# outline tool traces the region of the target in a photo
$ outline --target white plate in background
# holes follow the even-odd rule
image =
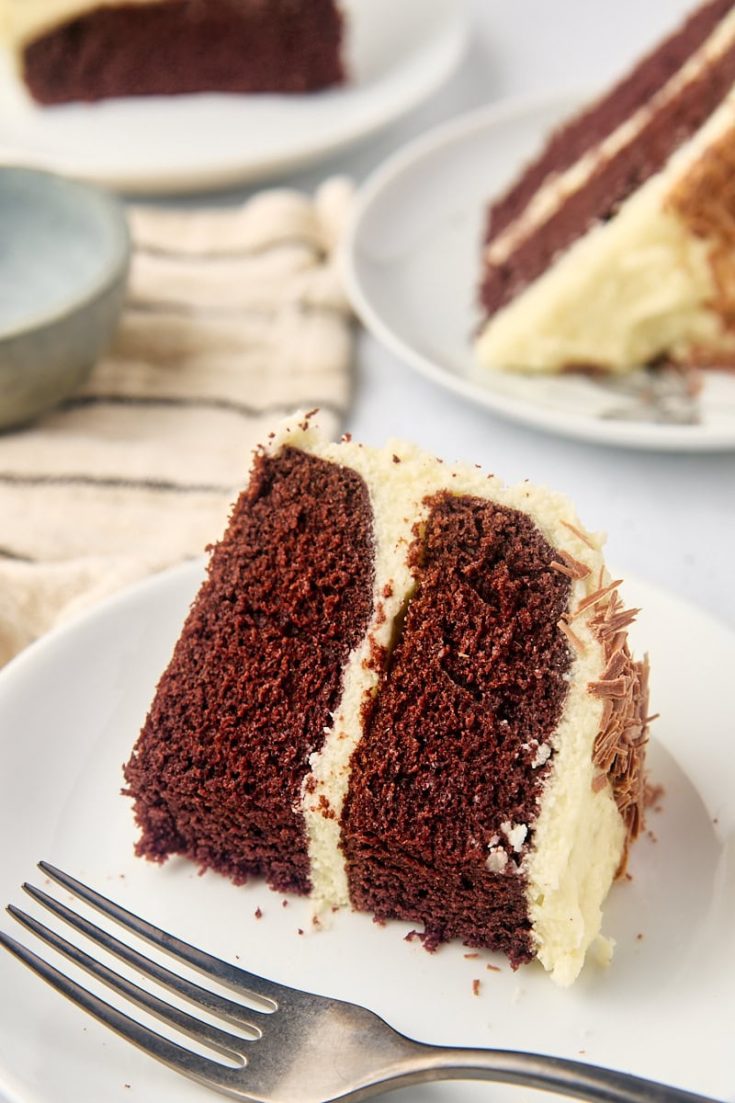
[[[467,9],[463,0],[343,0],[347,18],[346,50],[350,79],[344,87],[308,95],[232,95],[204,94],[164,97],[145,97],[47,107],[35,105],[14,72],[9,55],[0,55],[0,163],[21,163],[44,167],[132,193],[186,192],[249,182],[289,171],[340,150],[391,123],[431,94],[451,73],[462,54],[467,34]]]
[[[0,675],[0,904],[15,902],[54,925],[19,889],[25,879],[46,887],[34,863],[44,857],[96,887],[108,896],[197,945],[275,980],[366,1004],[406,1034],[438,1043],[544,1051],[623,1069],[727,1100],[735,1100],[731,1075],[735,1001],[735,942],[731,936],[735,882],[735,767],[729,687],[735,665],[735,634],[678,600],[642,583],[627,581],[624,600],[644,609],[633,631],[636,648],[652,653],[652,706],[661,712],[649,758],[651,779],[665,786],[662,809],[648,818],[651,833],[634,846],[631,881],[616,885],[606,906],[604,930],[617,940],[616,958],[608,971],[590,963],[572,989],[559,989],[535,964],[512,973],[504,959],[486,952],[467,959],[462,945],[450,944],[432,955],[404,940],[409,924],[376,925],[367,916],[339,913],[327,930],[313,931],[303,899],[272,893],[258,880],[240,888],[212,873],[200,878],[191,863],[173,859],[163,867],[133,858],[135,832],[129,801],[120,795],[121,773],[202,574],[201,564],[190,564],[131,589],[30,648]],[[0,949],[0,1093],[13,1103],[209,1103],[214,1095],[151,1060],[66,1001]],[[444,1084],[405,1090],[399,1098],[407,1103],[482,1103],[531,1099],[532,1094],[485,1084]],[[34,939],[3,915],[1,927],[27,944]],[[110,1000],[117,998],[85,976],[82,982]],[[479,997],[471,989],[475,978],[481,981]],[[61,969],[79,975],[67,961]]]
[[[477,301],[486,210],[492,197],[501,193],[544,142],[544,137],[583,102],[578,94],[494,105],[443,125],[391,157],[363,186],[344,250],[349,295],[357,312],[370,331],[405,363],[438,384],[501,416],[558,434],[603,444],[673,451],[713,451],[735,448],[735,373],[704,372],[701,394],[689,395],[684,380],[676,374],[636,372],[617,380],[570,374],[542,377],[479,370],[473,356],[472,337],[481,319]]]

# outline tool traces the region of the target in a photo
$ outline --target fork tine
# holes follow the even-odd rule
[[[256,1040],[263,1032],[251,1020],[252,1010],[183,978],[134,949],[79,915],[66,906],[30,884],[26,883],[22,887],[33,899],[77,931],[120,959],[149,976],[163,987],[189,1001],[247,1029]],[[15,916],[15,910],[12,906],[7,909]]]
[[[49,863],[42,861],[37,864],[45,874],[72,893],[123,926],[133,931],[157,947],[210,977],[214,977],[263,1004],[263,1010],[272,1012],[278,1009],[278,999],[289,993],[290,989],[232,965],[185,942],[140,918]]]
[[[148,1028],[99,998],[55,968],[4,932],[0,930],[0,943],[34,972],[71,1001],[146,1053],[174,1070],[208,1086],[216,1086],[252,1103],[260,1102],[242,1092],[238,1085],[243,1069],[229,1067],[194,1053]]]
[[[16,907],[9,905],[7,911],[20,923],[43,941],[111,988],[143,1008],[164,1022],[182,1031],[198,1041],[207,1043],[226,1056],[241,1059],[243,1047],[248,1045],[247,1041],[230,1034],[208,1023],[204,1022],[169,1004],[118,974]]]

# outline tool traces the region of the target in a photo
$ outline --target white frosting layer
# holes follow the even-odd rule
[[[100,8],[120,6],[122,0],[0,0],[0,39],[4,39],[12,49],[19,51],[35,39],[65,23]],[[167,0],[124,0],[126,5],[148,5],[165,2]]]
[[[581,528],[570,503],[559,494],[524,483],[512,488],[470,466],[447,466],[405,442],[391,441],[381,450],[352,443],[326,444],[312,424],[297,420],[286,423],[268,447],[273,455],[287,444],[357,471],[367,484],[375,517],[375,577],[373,617],[366,636],[349,658],[344,674],[342,697],[320,751],[313,756],[301,799],[309,843],[314,904],[319,908],[348,905],[349,897],[339,822],[349,783],[350,758],[363,733],[361,715],[366,696],[376,691],[380,672],[368,662],[373,646],[390,647],[395,619],[410,598],[415,583],[406,559],[417,522],[428,514],[427,497],[443,491],[484,498],[528,514],[550,544],[591,568],[587,579],[572,583],[572,606],[597,587],[604,568],[601,552],[572,530]],[[594,793],[592,751],[602,715],[602,702],[587,691],[588,683],[600,677],[605,664],[602,649],[587,625],[593,610],[575,619],[574,630],[586,649],[573,657],[563,718],[551,741],[555,752],[545,785],[540,813],[533,827],[533,846],[524,861],[538,959],[561,984],[571,983],[581,967],[588,948],[600,931],[601,907],[623,852],[625,831],[609,785]],[[527,825],[507,823],[501,827],[512,846],[523,847]],[[536,755],[540,767],[549,754]]]
[[[623,149],[633,145],[653,116],[682,92],[685,87],[700,77],[705,68],[723,55],[735,42],[735,9],[722,20],[704,43],[646,105],[642,107],[597,145],[561,174],[553,174],[538,190],[524,210],[486,249],[486,258],[491,265],[502,264],[519,245],[526,238],[560,209],[567,199],[587,183],[597,169]]]
[[[556,371],[568,366],[597,365],[621,374],[665,354],[684,359],[693,347],[725,352],[735,348],[735,336],[726,332],[719,315],[710,306],[717,290],[709,257],[712,243],[696,236],[666,201],[676,187],[716,141],[735,127],[735,92],[731,92],[701,130],[672,156],[663,170],[653,176],[621,206],[616,216],[604,225],[596,225],[575,242],[543,275],[486,323],[475,346],[479,361],[484,368],[542,372]]]

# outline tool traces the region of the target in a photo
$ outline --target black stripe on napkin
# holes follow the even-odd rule
[[[68,410],[103,404],[136,407],[161,407],[207,409],[233,413],[246,417],[255,417],[290,414],[294,413],[297,408],[314,408],[327,411],[338,417],[343,417],[346,412],[344,408],[334,403],[311,398],[300,398],[297,404],[275,404],[257,407],[225,398],[211,397],[166,395],[167,396],[149,396],[106,394],[78,395],[62,403],[61,409]]]
[[[9,548],[0,546],[0,559],[4,559],[18,562],[31,563],[36,562],[29,556],[16,552]]]
[[[134,489],[164,493],[231,495],[237,491],[236,487],[211,484],[181,484],[165,480],[145,479],[132,479],[117,477],[98,477],[87,475],[29,475],[5,472],[0,472],[0,484],[28,487],[41,486],[50,487],[85,486],[108,489]]]

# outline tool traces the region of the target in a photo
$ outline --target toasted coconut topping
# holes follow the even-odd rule
[[[604,649],[605,666],[601,679],[589,684],[589,692],[603,699],[604,704],[600,727],[593,749],[593,763],[610,782],[618,808],[626,826],[628,844],[635,839],[643,826],[643,813],[645,794],[644,757],[648,734],[648,658],[636,663],[630,654],[625,629],[635,617],[637,610],[624,610],[615,582],[584,599],[576,611],[595,606],[588,625]],[[599,788],[599,779],[595,778],[593,788]]]

